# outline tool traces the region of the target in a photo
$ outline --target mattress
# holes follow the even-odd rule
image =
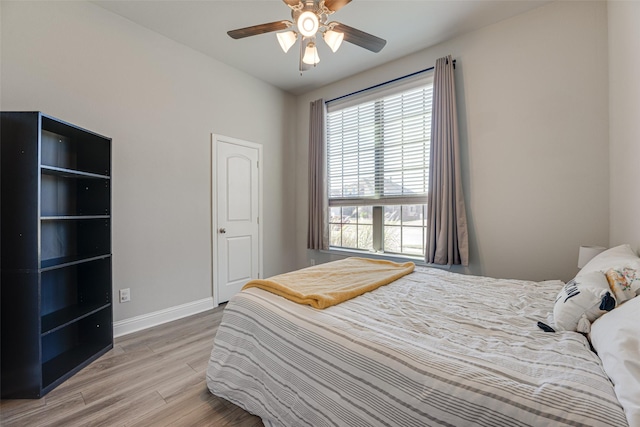
[[[207,383],[210,391],[259,416],[267,426],[533,426],[551,425],[627,426],[626,418],[600,360],[583,336],[574,332],[546,333],[537,327],[537,322],[546,320],[563,282],[557,281],[537,282],[496,279],[458,274],[418,266],[414,272],[390,284],[335,306],[320,310],[298,304],[257,288],[247,289],[234,296],[225,309],[214,343],[207,371]]]

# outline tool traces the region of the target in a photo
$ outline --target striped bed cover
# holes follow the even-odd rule
[[[530,282],[461,275],[440,270],[417,267],[413,273],[378,289],[325,310],[314,309],[255,288],[240,292],[228,303],[216,336],[207,371],[207,383],[210,391],[261,417],[266,426],[561,426],[627,426],[627,421],[599,359],[583,336],[574,332],[545,333],[536,326],[538,320],[546,321],[562,281]]]

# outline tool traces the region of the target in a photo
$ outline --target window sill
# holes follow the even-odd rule
[[[405,262],[410,261],[415,263],[415,265],[442,269],[447,270],[451,269],[451,265],[443,265],[433,264],[425,262],[424,258],[381,253],[358,250],[332,248],[328,250],[319,250],[319,252],[332,255],[336,255],[348,257],[355,256],[366,258],[380,259],[397,262]]]

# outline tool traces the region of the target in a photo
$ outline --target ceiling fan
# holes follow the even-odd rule
[[[299,68],[301,73],[320,62],[316,46],[316,36],[320,33],[323,39],[333,52],[337,51],[343,40],[377,53],[385,46],[386,40],[380,38],[336,21],[327,22],[329,16],[348,4],[352,0],[283,0],[291,10],[292,20],[277,21],[228,31],[227,34],[234,39],[238,39],[271,32],[277,32],[277,38],[285,54],[294,45],[299,35],[301,35]]]

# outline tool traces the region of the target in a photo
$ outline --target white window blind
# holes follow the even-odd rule
[[[329,206],[360,206],[418,204],[426,203],[428,184],[432,94],[432,73],[429,72],[328,103],[327,108],[327,169]]]

